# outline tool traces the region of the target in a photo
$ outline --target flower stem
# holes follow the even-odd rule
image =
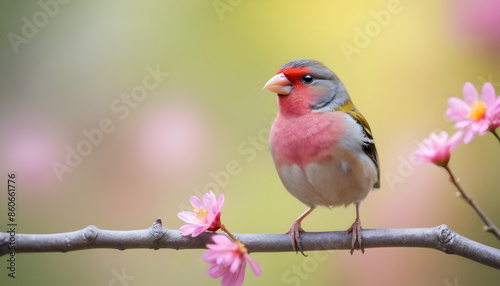
[[[488,130],[496,137],[499,142],[500,142],[500,137],[496,132],[495,130],[490,130],[492,129]]]
[[[465,191],[462,187],[461,187],[448,166],[443,167],[445,168],[445,169],[448,173],[450,177],[450,180],[455,187],[457,188],[460,193],[462,198],[466,200],[480,217],[486,225],[486,229],[485,230],[492,233],[499,239],[500,239],[500,232],[498,228],[497,228],[480,208],[476,203]]]
[[[229,237],[239,246],[241,250],[247,253],[248,253],[248,251],[244,244],[243,244],[237,239],[232,234],[225,226],[225,225],[222,224],[220,228],[223,231],[228,234]]]
[[[238,241],[229,231],[225,226],[223,223],[220,228],[223,231],[227,233],[230,238],[234,241]]]

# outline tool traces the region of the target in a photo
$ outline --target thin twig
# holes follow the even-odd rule
[[[444,167],[448,173],[450,177],[450,180],[460,193],[462,198],[466,200],[483,221],[486,225],[486,226],[485,230],[492,233],[499,239],[500,239],[500,231],[487,216],[481,209],[477,204],[465,191],[460,185],[451,171],[451,169],[447,166],[445,167]]]
[[[490,130],[492,129],[489,130],[496,138],[500,143],[500,137],[496,132],[495,130]]]
[[[213,233],[204,233],[195,238],[182,236],[178,230],[167,229],[162,226],[161,220],[157,219],[150,228],[141,230],[121,231],[99,229],[95,226],[89,226],[80,230],[66,233],[46,234],[15,234],[15,253],[42,252],[65,252],[88,249],[108,248],[121,250],[130,249],[158,249],[163,248],[178,249],[205,249],[207,243],[212,243]],[[430,228],[388,229],[368,229],[362,230],[364,248],[397,247],[415,247],[435,249],[448,254],[455,254],[495,268],[500,269],[500,250],[471,240],[453,232],[445,225]],[[324,250],[350,250],[352,236],[347,234],[343,231],[335,231],[331,232],[309,232],[301,233],[302,246],[304,251]],[[248,248],[249,252],[295,252],[290,242],[289,234],[233,234],[236,238]],[[4,255],[10,252],[8,248],[11,236],[9,233],[0,233],[0,255]]]

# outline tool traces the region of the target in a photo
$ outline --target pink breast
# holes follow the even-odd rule
[[[319,163],[331,160],[335,154],[335,144],[344,133],[343,128],[344,118],[345,114],[340,112],[334,112],[330,113],[310,113],[305,115],[293,117],[286,117],[278,115],[271,130],[270,139],[271,152],[277,168],[279,168],[283,165],[291,165],[296,164],[302,168],[309,163],[314,162]]]

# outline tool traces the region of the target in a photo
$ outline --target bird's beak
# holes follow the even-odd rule
[[[280,73],[271,78],[265,85],[263,88],[272,92],[283,95],[289,95],[292,89],[292,84],[288,79],[283,73]]]

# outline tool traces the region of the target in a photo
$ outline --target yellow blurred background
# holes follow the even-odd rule
[[[276,95],[261,88],[283,63],[300,58],[320,60],[341,77],[355,103],[369,121],[375,137],[381,164],[381,189],[371,193],[360,207],[363,228],[399,228],[430,227],[445,224],[462,235],[493,247],[500,247],[500,242],[482,230],[482,222],[468,205],[458,199],[444,171],[434,166],[413,162],[412,153],[420,141],[436,130],[453,131],[453,123],[444,116],[449,96],[462,97],[462,86],[467,80],[479,88],[489,80],[500,94],[500,44],[500,1],[426,1],[392,0],[370,1],[254,1],[236,0],[178,1],[73,1],[42,0],[38,2],[3,1],[0,5],[0,168],[2,177],[13,171],[17,173],[18,233],[50,233],[72,231],[93,224],[103,229],[127,230],[148,228],[157,217],[161,217],[165,227],[178,229],[183,223],[176,215],[180,210],[188,210],[189,197],[211,189],[226,196],[221,220],[235,233],[284,233],[306,207],[286,192],[277,175],[267,147],[267,136],[277,111]],[[293,253],[252,253],[264,271],[259,278],[248,270],[244,285],[496,285],[500,276],[498,271],[465,259],[427,249],[383,248],[350,255],[348,251],[310,252],[309,259]],[[7,278],[5,256],[1,257],[0,285],[217,285],[221,283],[204,274],[209,265],[201,261],[202,250],[98,250],[65,253],[18,254],[16,279]],[[489,133],[455,149],[450,164],[463,186],[495,223],[499,224],[500,145]],[[353,222],[356,211],[352,207],[316,210],[302,224],[307,231],[346,230]],[[0,228],[5,231],[7,194],[0,195]],[[120,273],[126,274],[130,280],[119,280]],[[76,149],[85,156],[69,155]],[[227,168],[237,169],[227,177]]]

